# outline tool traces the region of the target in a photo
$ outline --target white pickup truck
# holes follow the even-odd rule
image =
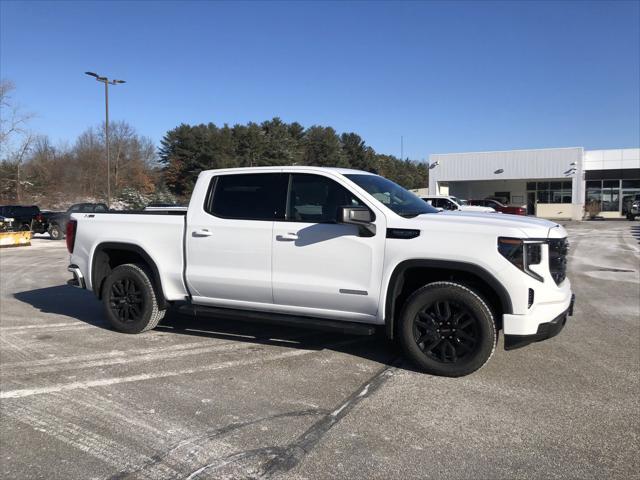
[[[71,255],[72,284],[93,291],[104,303],[105,313],[115,330],[135,334],[154,328],[170,306],[203,315],[265,321],[369,335],[382,326],[389,338],[396,339],[407,357],[427,373],[456,377],[476,371],[489,360],[496,346],[498,330],[503,330],[507,350],[557,335],[572,312],[574,298],[566,275],[567,235],[563,227],[552,222],[520,216],[438,211],[415,195],[381,176],[355,170],[292,166],[203,171],[198,178],[187,211],[172,211],[74,214],[67,228],[67,245]]]

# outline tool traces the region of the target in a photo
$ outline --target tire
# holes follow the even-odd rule
[[[406,357],[425,372],[439,376],[456,377],[467,375],[481,368],[492,357],[497,341],[497,332],[494,317],[487,303],[474,291],[459,283],[443,281],[428,284],[414,292],[406,301],[401,315],[398,336],[400,345]]]
[[[21,225],[20,227],[20,231],[30,231],[31,229],[30,225],[25,223],[26,224]]]
[[[166,310],[161,310],[158,305],[157,296],[149,275],[141,265],[133,264],[123,264],[115,268],[105,280],[102,289],[102,297],[105,313],[112,327],[120,332],[134,334],[143,332],[155,328],[164,315]]]
[[[52,225],[49,229],[49,233],[52,240],[61,240],[65,237],[59,225],[55,224],[57,225]]]

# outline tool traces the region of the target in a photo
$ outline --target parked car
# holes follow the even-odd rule
[[[64,238],[67,224],[73,213],[104,213],[109,210],[106,204],[102,203],[79,203],[71,206],[64,212],[52,214],[48,219],[48,232],[53,240],[60,240]]]
[[[187,211],[73,214],[66,231],[73,285],[91,290],[103,301],[106,317],[117,331],[136,334],[154,328],[171,305],[185,312],[241,320],[256,320],[371,335],[379,325],[391,339],[397,339],[405,355],[427,373],[457,377],[477,370],[489,360],[497,344],[497,330],[502,329],[507,350],[557,335],[572,313],[573,297],[566,273],[567,233],[561,225],[542,219],[470,213],[442,214],[418,197],[389,180],[371,173],[345,169],[294,166],[213,170],[200,172]]]
[[[633,197],[628,210],[626,216],[627,219],[633,221],[635,218],[640,216],[640,194],[638,194]]]
[[[488,199],[476,200],[470,200],[467,202],[471,205],[475,205],[479,206],[490,207],[499,212],[507,214],[520,215],[527,216],[527,211],[526,207],[520,206],[510,206],[503,203],[495,199],[487,198]]]
[[[30,230],[36,233],[45,233],[47,230],[47,223],[45,218],[38,206],[5,205],[0,207],[0,216],[14,219],[13,229],[26,231]]]
[[[447,211],[462,211],[475,212],[496,213],[493,208],[478,206],[468,206],[466,201],[453,196],[427,196],[425,197],[421,197],[424,201],[436,208]]]

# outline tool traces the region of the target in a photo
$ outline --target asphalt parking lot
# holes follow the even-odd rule
[[[528,478],[640,478],[640,224],[636,221],[568,223],[571,246],[569,275],[577,297],[575,313],[559,337],[508,353],[500,345],[489,364],[471,376],[455,379],[433,377],[415,372],[379,337],[356,337],[243,323],[190,319],[171,313],[158,329],[136,337],[115,333],[106,325],[99,302],[89,293],[67,286],[65,243],[36,238],[32,247],[0,250],[1,289],[0,294],[0,476],[7,479],[168,478],[198,479],[213,478],[379,479],[400,478],[503,479]]]

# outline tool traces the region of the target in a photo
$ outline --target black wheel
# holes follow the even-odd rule
[[[21,231],[30,231],[31,229],[30,225],[25,223],[26,224],[21,225],[20,228]]]
[[[436,375],[454,377],[466,375],[479,369],[487,362],[494,352],[497,339],[495,322],[491,310],[480,296],[466,286],[453,282],[434,282],[419,289],[407,299],[400,320],[398,337],[405,355],[424,371]]]
[[[155,328],[164,315],[165,311],[159,308],[156,293],[149,276],[142,266],[133,264],[124,264],[115,268],[104,282],[102,290],[102,298],[106,314],[111,324],[116,330],[126,333],[140,333]]]
[[[49,233],[52,240],[59,240],[63,239],[64,236],[62,231],[59,225],[52,225],[49,230]]]

